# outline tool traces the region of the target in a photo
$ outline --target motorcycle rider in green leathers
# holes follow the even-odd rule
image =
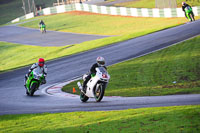
[[[182,2],[182,9],[185,14],[185,17],[188,18],[185,10],[186,7],[190,7],[190,8],[192,7],[184,2]],[[194,18],[194,14],[192,10],[191,13],[193,18]]]

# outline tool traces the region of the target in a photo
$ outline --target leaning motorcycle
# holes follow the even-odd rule
[[[26,90],[26,94],[32,96],[34,95],[34,92],[38,90],[41,84],[44,79],[44,74],[42,73],[40,73],[36,70],[38,69],[34,69],[29,75],[29,76],[26,82],[26,88],[25,86]]]
[[[192,12],[192,8],[189,6],[188,5],[185,9],[185,11],[187,18],[191,21],[195,21],[195,19]]]
[[[94,76],[93,74],[91,78],[88,82],[86,86],[85,92],[84,90],[83,90],[81,85],[79,81],[77,84],[78,86],[81,91],[80,95],[80,99],[82,102],[86,102],[89,98],[95,98],[96,102],[100,102],[102,99],[104,95],[105,90],[109,82],[110,76],[107,71],[104,67],[99,67],[97,68],[96,69],[96,73]],[[83,75],[83,79],[85,82],[87,75],[87,74]]]

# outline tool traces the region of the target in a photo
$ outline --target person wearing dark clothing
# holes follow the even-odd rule
[[[39,24],[40,30],[43,34],[44,31],[46,34],[46,26],[44,22],[43,21],[42,19]]]
[[[42,19],[39,24],[40,25],[45,25],[45,24]]]
[[[103,68],[107,69],[105,65],[105,59],[102,57],[97,57],[95,65],[94,63],[90,69],[89,75],[87,76],[85,81],[83,83],[83,89],[85,92],[87,82],[91,79],[92,76],[95,76],[96,72],[96,68],[99,67],[105,67]]]
[[[186,19],[187,18],[186,11],[185,13],[185,8],[189,6],[190,8],[192,7],[184,2],[182,2],[182,10],[184,11]],[[191,13],[194,19],[194,13],[192,11]]]

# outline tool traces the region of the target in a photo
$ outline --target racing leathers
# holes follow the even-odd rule
[[[87,82],[91,79],[92,75],[96,75],[96,68],[101,66],[98,65],[98,63],[96,63],[91,66],[93,67],[91,67],[88,75],[83,83],[83,91],[87,90],[86,89],[86,86]],[[102,66],[106,69],[107,69],[106,66]]]
[[[24,85],[25,85],[28,78],[31,72],[35,69],[36,69],[36,71],[40,72],[38,73],[43,73],[44,75],[44,79],[41,84],[46,84],[47,68],[48,67],[44,64],[45,65],[41,67],[41,65],[40,67],[38,63],[34,63],[36,64],[33,64],[29,70],[28,74],[25,75],[25,81]]]
[[[188,5],[191,9],[191,6],[185,3],[186,4],[182,5],[182,10],[184,11],[185,15],[186,19],[187,18],[186,11],[185,13],[185,9]],[[194,19],[194,13],[192,11],[191,13]]]
[[[42,27],[40,26],[44,25],[46,24],[42,21],[40,21],[39,26]]]

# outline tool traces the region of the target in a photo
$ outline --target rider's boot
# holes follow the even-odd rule
[[[87,89],[86,83],[87,85],[87,81],[84,81],[82,87],[83,92],[86,93],[86,87]]]
[[[88,87],[83,87],[82,91],[85,93],[86,93],[86,88]]]
[[[86,92],[86,87],[87,89],[86,84],[87,83],[83,83],[82,88],[82,90],[85,94]]]

